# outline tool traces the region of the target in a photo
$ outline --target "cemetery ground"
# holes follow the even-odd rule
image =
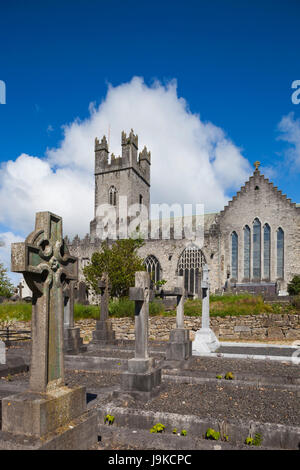
[[[299,409],[300,387],[299,366],[288,360],[292,349],[260,348],[259,353],[286,355],[287,361],[254,360],[223,357],[192,357],[185,361],[166,361],[167,338],[160,340],[149,338],[149,355],[154,359],[156,367],[162,367],[162,382],[158,393],[150,399],[137,399],[121,390],[122,375],[128,368],[128,360],[134,357],[135,342],[120,333],[112,344],[101,345],[92,343],[92,332],[95,328],[95,319],[99,318],[99,306],[87,306],[75,305],[74,314],[76,325],[81,327],[81,333],[88,351],[75,355],[65,354],[65,380],[68,387],[85,386],[88,412],[96,412],[98,421],[98,443],[92,446],[92,450],[177,450],[210,449],[215,450],[300,449],[300,416]],[[7,365],[0,367],[0,399],[28,389],[31,354],[31,340],[12,342],[7,349]],[[250,312],[259,314],[264,304],[265,313],[280,314],[287,312],[291,315],[299,313],[293,305],[265,305],[260,298],[253,299],[247,296],[229,296],[223,299],[211,297],[211,316],[228,314],[234,310],[235,314],[246,315]],[[15,328],[30,329],[31,304],[7,303],[0,305],[0,318],[12,323]],[[122,304],[110,301],[110,317],[123,319],[129,311],[133,322],[133,302],[128,300]],[[185,305],[185,313],[192,316],[201,313],[201,301],[187,301]],[[152,316],[174,316],[175,312],[165,312],[159,302],[149,304]],[[250,354],[258,353],[257,349],[253,345],[243,349]],[[226,347],[227,352],[236,352],[236,348]]]
[[[86,386],[88,410],[96,410],[98,415],[98,442],[92,449],[140,449],[224,449],[298,449],[300,442],[300,418],[299,407],[300,387],[299,366],[288,362],[284,362],[210,357],[193,357],[187,361],[176,366],[165,361],[166,341],[149,341],[150,355],[162,369],[162,383],[158,394],[150,400],[139,400],[125,394],[119,394],[122,373],[127,367],[127,360],[134,357],[134,341],[119,340],[113,345],[99,346],[95,344],[90,344],[87,352],[75,356],[65,355],[66,384],[71,387],[82,385]],[[7,365],[18,357],[25,370],[6,370],[0,380],[0,398],[28,389],[31,341],[23,341],[7,349]],[[163,432],[149,432],[159,422],[165,427]],[[245,440],[250,437],[255,440],[258,435],[258,445],[246,445]],[[206,439],[205,435],[209,429],[213,429],[216,433],[214,438]],[[113,424],[104,419],[109,416],[113,417]],[[231,379],[224,378],[228,372],[232,373]]]

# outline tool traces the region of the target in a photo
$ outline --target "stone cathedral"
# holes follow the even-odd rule
[[[295,274],[300,274],[300,205],[292,202],[259,171],[259,162],[255,162],[255,171],[228,204],[221,212],[204,215],[204,243],[201,249],[196,245],[184,239],[176,239],[171,229],[170,239],[164,239],[160,235],[155,239],[148,238],[138,252],[144,260],[145,266],[154,281],[167,280],[166,288],[173,288],[176,275],[184,275],[186,294],[193,297],[200,295],[201,270],[204,264],[208,264],[210,272],[210,292],[221,292],[226,290],[285,295],[288,283]],[[128,204],[142,204],[149,208],[150,204],[150,176],[151,156],[146,147],[139,154],[138,149],[138,137],[132,130],[128,136],[123,131],[121,139],[122,153],[120,157],[110,155],[105,135],[101,141],[95,138],[95,217],[90,224],[90,232],[83,240],[76,236],[72,242],[66,238],[71,254],[79,257],[79,278],[84,281],[82,269],[90,260],[93,252],[99,251],[102,240],[97,229],[100,222],[96,211],[101,204],[109,204],[117,209],[122,196],[127,196]]]

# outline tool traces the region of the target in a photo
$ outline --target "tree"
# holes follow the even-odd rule
[[[0,263],[0,296],[6,297],[9,298],[13,295],[14,291],[14,287],[7,275],[7,270],[1,262]]]
[[[299,295],[300,293],[300,276],[296,274],[288,285],[287,288],[289,295]]]
[[[84,267],[83,271],[87,284],[95,293],[99,294],[98,282],[101,278],[103,273],[107,271],[111,287],[111,297],[124,297],[128,295],[129,287],[134,286],[135,280],[135,271],[144,271],[145,267],[141,258],[137,255],[137,251],[144,243],[141,238],[134,239],[133,238],[117,240],[110,247],[107,241],[102,242],[101,247],[101,251],[93,253],[90,264]]]

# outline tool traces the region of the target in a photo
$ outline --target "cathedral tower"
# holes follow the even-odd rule
[[[128,136],[123,130],[121,137],[122,153],[121,157],[116,157],[112,154],[109,162],[109,152],[107,140],[104,135],[101,141],[95,138],[95,194],[94,217],[90,224],[90,232],[92,240],[96,237],[102,238],[103,217],[99,214],[104,204],[111,206],[115,209],[118,223],[119,222],[120,204],[124,200],[123,196],[127,196],[127,206],[129,209],[132,205],[136,205],[134,211],[128,219],[133,219],[139,211],[138,207],[142,205],[147,209],[149,218],[150,194],[150,174],[151,156],[146,147],[138,155],[138,136],[131,130]]]

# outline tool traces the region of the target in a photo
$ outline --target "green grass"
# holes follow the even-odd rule
[[[29,321],[31,318],[31,304],[29,303],[21,302],[17,303],[13,302],[8,302],[0,304],[0,329],[2,323],[6,321]]]
[[[264,313],[280,313],[274,311],[273,306],[263,302],[262,296],[253,296],[249,294],[241,294],[237,295],[210,295],[210,317],[218,316],[222,317],[229,316],[252,315],[256,315]],[[184,312],[186,316],[194,316],[201,315],[202,310],[201,299],[196,299],[194,300],[186,300],[184,308]]]
[[[210,313],[211,317],[218,316],[222,317],[229,316],[256,315],[264,313],[277,314],[290,313],[288,314],[299,313],[300,308],[292,304],[287,305],[277,304],[264,304],[262,296],[253,296],[248,294],[231,295],[227,294],[222,296],[218,295],[210,295]],[[1,322],[10,320],[27,321],[31,320],[31,304],[22,302],[18,303],[10,302],[0,304],[0,329],[1,327]],[[109,313],[110,317],[120,318],[125,317],[134,317],[134,302],[128,299],[123,299],[119,300],[110,300],[109,305]],[[100,311],[100,306],[75,304],[74,311],[74,316],[75,320],[90,319],[99,319]],[[184,312],[185,316],[197,316],[201,315],[202,307],[201,299],[186,300],[184,307]],[[165,311],[161,300],[157,299],[149,304],[149,312],[151,316],[159,315],[164,316],[174,316],[176,313],[175,309],[171,311]]]

